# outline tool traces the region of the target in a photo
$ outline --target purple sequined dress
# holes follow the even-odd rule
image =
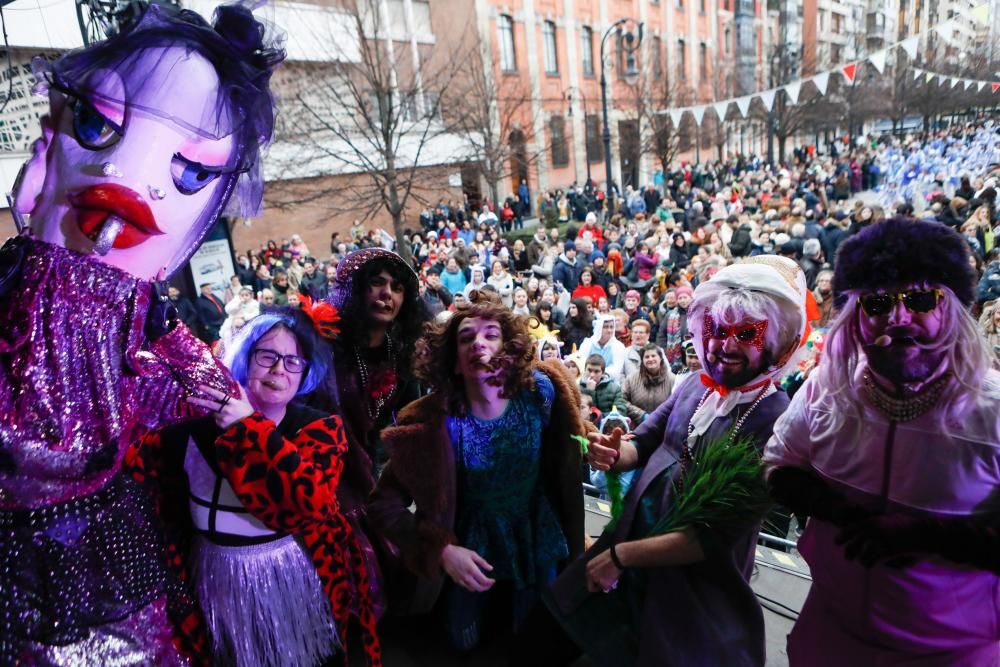
[[[178,661],[163,607],[167,577],[161,562],[162,547],[149,502],[131,480],[119,474],[120,463],[129,443],[140,433],[194,414],[184,399],[185,390],[203,382],[224,389],[230,380],[203,344],[181,325],[152,343],[143,334],[153,286],[114,267],[50,244],[27,240],[20,281],[0,302],[0,665],[19,660],[28,664],[72,664],[83,653],[95,664],[171,664]]]

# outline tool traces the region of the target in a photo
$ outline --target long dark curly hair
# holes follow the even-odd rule
[[[451,414],[464,414],[467,407],[464,379],[457,370],[458,330],[463,321],[472,318],[491,320],[500,324],[503,341],[502,352],[491,363],[504,371],[496,376],[496,382],[502,385],[501,397],[510,399],[521,390],[535,388],[531,365],[535,357],[534,342],[528,331],[528,321],[526,317],[516,315],[502,303],[497,294],[483,290],[473,290],[469,296],[469,305],[457,311],[446,321],[427,324],[423,336],[417,341],[414,356],[414,373],[442,396]]]
[[[344,330],[340,340],[342,344],[351,343],[366,347],[370,320],[366,299],[367,287],[371,279],[382,271],[386,271],[405,286],[403,305],[388,332],[396,346],[397,362],[397,371],[405,374],[410,367],[416,341],[429,318],[424,301],[419,295],[416,283],[412,276],[407,275],[405,266],[400,263],[381,258],[369,261],[354,275],[351,293],[341,308],[341,322]]]

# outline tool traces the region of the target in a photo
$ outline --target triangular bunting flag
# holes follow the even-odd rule
[[[798,81],[788,84],[784,88],[785,92],[788,98],[789,104],[793,105],[797,104],[801,88],[801,81]]]
[[[1000,90],[1000,82],[993,82],[991,85],[991,89],[993,93],[997,93],[998,90]]]
[[[963,83],[963,81],[957,77],[952,79],[951,83],[953,88],[957,87]]]
[[[978,84],[978,88],[977,92],[981,92],[985,88],[988,83],[989,82],[983,81],[979,81]]]
[[[827,89],[829,78],[830,72],[824,72],[824,73],[814,76],[812,80],[820,95],[825,95]]]
[[[965,90],[971,90],[976,84],[976,82],[972,80],[966,80],[965,83]]]
[[[697,125],[700,126],[702,122],[706,108],[705,104],[700,106],[692,107],[690,110],[694,116]]]
[[[841,68],[842,73],[849,83],[854,81],[857,69],[857,63],[851,63]]]
[[[879,73],[883,73],[883,72],[886,61],[887,50],[881,50],[869,56],[868,60]]]
[[[915,35],[900,42],[899,45],[907,54],[911,61],[916,59],[916,57],[919,41],[919,35]]]
[[[770,112],[772,108],[776,93],[775,89],[764,91],[759,94],[759,97],[768,112]]]
[[[942,85],[946,82],[947,78],[943,75],[939,74],[938,73],[937,78],[938,85]]]
[[[742,117],[746,119],[748,112],[752,100],[752,96],[747,96],[737,98],[735,101],[738,108]]]
[[[950,27],[946,21],[945,23],[930,29],[936,33],[939,39],[948,45],[955,45],[954,35],[947,29]]]
[[[730,103],[727,99],[727,101],[719,102],[712,104],[715,111],[719,121],[725,121],[728,109]]]
[[[685,109],[672,109],[668,112],[671,119],[672,125],[675,130],[679,128]]]
[[[933,73],[929,72],[925,72],[925,82],[929,84],[933,82],[935,76]]]
[[[918,68],[913,68],[914,80],[917,80],[923,75],[924,71]]]
[[[984,3],[977,6],[970,12],[973,19],[980,23],[985,24],[988,22],[988,18],[989,8],[988,3]]]

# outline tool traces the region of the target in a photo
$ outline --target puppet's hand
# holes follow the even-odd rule
[[[152,342],[173,331],[179,321],[177,309],[168,298],[166,283],[157,280],[153,285],[150,307],[147,316],[144,330],[148,339]]]
[[[23,271],[24,263],[27,252],[27,239],[21,235],[9,239],[0,250],[0,300],[8,295],[19,282]]]

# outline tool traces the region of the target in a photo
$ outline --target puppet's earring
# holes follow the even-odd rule
[[[148,191],[151,198],[157,201],[165,199],[166,193],[163,189],[153,186],[148,186]]]

